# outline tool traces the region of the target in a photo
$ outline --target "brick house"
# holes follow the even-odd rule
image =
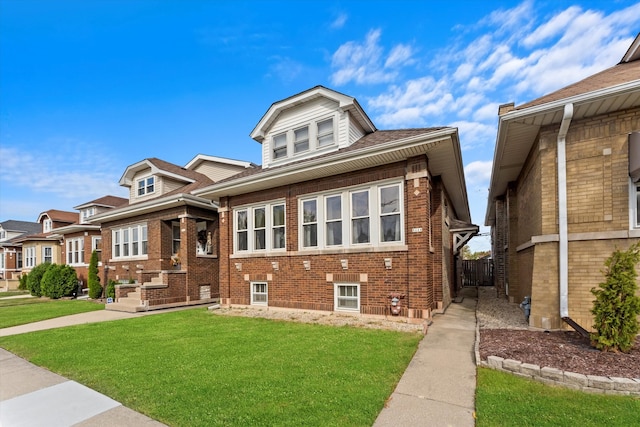
[[[18,239],[24,236],[37,233],[42,230],[41,224],[34,222],[11,220],[0,222],[0,288],[8,290],[13,289],[17,289],[19,277],[22,273],[23,264],[22,251],[22,244],[17,242]]]
[[[79,211],[77,215],[78,221],[72,224],[56,228],[49,236],[50,239],[57,239],[62,242],[62,255],[60,259],[61,263],[67,264],[75,269],[78,279],[83,287],[87,287],[88,269],[91,255],[94,250],[97,252],[99,261],[99,272],[102,266],[100,262],[101,254],[101,230],[99,224],[92,224],[88,222],[91,217],[96,215],[128,204],[128,199],[109,195],[74,207],[75,210]]]
[[[355,99],[321,86],[317,86],[271,105],[250,135],[262,145],[262,165],[195,191],[196,195],[220,204],[220,297],[223,305],[250,305],[377,315],[397,315],[419,321],[446,307],[456,292],[455,259],[459,250],[479,229],[471,225],[457,129],[445,127],[378,131]]]
[[[19,237],[14,241],[22,245],[22,251],[23,265],[22,272],[28,274],[35,266],[45,262],[60,264],[64,264],[62,246],[63,242],[62,237],[56,234],[55,230],[78,222],[79,218],[79,214],[75,212],[56,210],[52,209],[41,213],[38,217],[37,222],[40,226],[40,232]]]
[[[501,106],[488,205],[485,222],[492,230],[492,246],[498,294],[518,303],[527,295],[532,299],[530,325],[537,328],[559,329],[572,321],[588,330],[592,328],[593,320],[590,311],[594,297],[589,290],[602,282],[604,262],[616,248],[626,248],[640,237],[640,140],[640,37],[638,36],[619,64],[562,89],[517,107],[512,104]]]
[[[191,195],[192,191],[254,166],[250,163],[209,156],[199,155],[183,167],[155,158],[148,158],[127,167],[118,183],[129,190],[128,205],[97,214],[87,219],[89,224],[101,224],[103,276],[101,282],[105,286],[111,279],[121,284],[116,287],[116,302],[107,306],[108,310],[137,311],[217,301],[218,295],[218,220],[217,205],[206,199]]]

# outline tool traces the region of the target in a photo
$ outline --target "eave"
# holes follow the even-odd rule
[[[574,106],[573,121],[640,106],[640,79],[626,83],[522,109],[517,109],[501,116],[499,120],[487,209],[485,219],[485,225],[490,226],[495,220],[495,200],[506,192],[508,184],[517,180],[541,128],[550,125],[559,125],[562,119],[564,106],[570,103]]]
[[[111,221],[130,218],[152,213],[180,206],[190,206],[213,210],[217,210],[218,207],[216,203],[206,199],[189,194],[182,193],[168,197],[155,199],[140,203],[138,203],[121,208],[108,211],[91,217],[87,221],[93,224],[99,224]]]
[[[329,158],[322,157],[271,169],[264,169],[261,173],[215,184],[193,192],[194,195],[208,198],[218,202],[221,197],[234,196],[336,175],[402,161],[414,156],[427,155],[429,159],[429,170],[432,176],[441,176],[458,217],[462,220],[471,222],[457,129],[453,128],[444,128],[439,130],[408,138],[378,144],[357,150],[336,153]]]

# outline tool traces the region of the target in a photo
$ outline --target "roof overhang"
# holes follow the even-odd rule
[[[199,164],[206,161],[247,168],[254,166],[252,162],[237,160],[230,159],[214,156],[199,154],[186,164],[185,169],[192,169]]]
[[[313,88],[272,104],[268,110],[264,115],[250,134],[251,138],[261,143],[264,140],[269,129],[273,123],[282,112],[288,109],[310,101],[316,98],[323,97],[337,102],[341,110],[354,112],[353,117],[367,133],[375,131],[376,129],[373,123],[366,114],[355,98],[351,97],[321,86],[317,86]]]
[[[495,206],[494,201],[505,193],[509,183],[517,180],[542,126],[560,125],[563,115],[565,105],[571,103],[574,107],[573,121],[585,118],[639,106],[640,102],[640,79],[626,83],[538,105],[523,109],[516,109],[499,117],[498,129],[493,161],[492,173],[485,219],[485,225],[490,226],[495,220]]]
[[[138,203],[121,208],[112,210],[90,217],[87,221],[93,224],[99,224],[111,221],[135,217],[181,206],[190,206],[213,210],[217,210],[218,205],[213,201],[189,194],[182,193],[173,196],[150,200],[142,203]]]
[[[466,189],[458,133],[456,128],[444,128],[420,135],[383,143],[360,149],[334,153],[329,158],[321,157],[276,168],[264,169],[258,173],[219,183],[194,191],[193,194],[219,202],[220,198],[239,195],[326,177],[402,161],[414,156],[425,155],[429,158],[429,170],[432,176],[440,176],[459,218],[467,222],[471,222]]]
[[[193,179],[164,170],[160,168],[147,158],[141,161],[129,166],[125,171],[119,181],[119,185],[124,186],[133,186],[133,179],[136,174],[146,169],[150,169],[150,174],[152,175],[165,176],[173,178],[179,181],[190,183],[196,182]]]
[[[49,238],[57,238],[64,235],[69,234],[87,231],[93,231],[100,230],[100,226],[91,224],[72,224],[72,225],[61,227],[56,228],[53,230],[51,235],[47,236]]]

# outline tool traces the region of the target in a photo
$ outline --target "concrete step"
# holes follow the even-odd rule
[[[105,307],[106,310],[115,311],[125,312],[129,312],[133,313],[138,312],[145,311],[145,307],[140,305],[132,305],[122,304],[121,302],[117,302],[117,303],[106,304]]]
[[[141,305],[141,301],[138,297],[138,299],[132,298],[120,298],[117,302],[117,303],[129,306],[136,306]]]
[[[136,292],[130,292],[127,294],[127,298],[136,299],[140,300],[141,298],[141,293],[138,291],[134,291]]]

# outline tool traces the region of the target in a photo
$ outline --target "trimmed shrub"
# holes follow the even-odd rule
[[[42,296],[41,289],[41,280],[45,273],[53,264],[47,262],[35,266],[27,276],[27,289],[30,291],[31,295],[39,297]]]
[[[25,274],[21,274],[19,278],[19,284],[18,289],[21,290],[26,290],[28,289],[27,284],[27,275]]]
[[[41,282],[41,289],[42,295],[55,299],[67,296],[72,296],[77,288],[78,277],[75,269],[67,265],[58,265],[54,264],[45,272]]]
[[[109,280],[107,285],[106,292],[106,297],[109,298],[114,298],[115,300],[115,285],[117,285],[119,283],[113,280]]]
[[[94,250],[91,255],[90,261],[88,269],[88,279],[89,297],[93,299],[99,299],[102,295],[102,286],[100,285],[100,281],[98,273],[98,259],[97,252]]]
[[[594,316],[594,327],[597,332],[591,335],[592,345],[603,351],[622,352],[628,352],[633,346],[640,327],[637,319],[640,312],[640,298],[636,295],[638,287],[636,281],[637,273],[635,267],[640,261],[640,243],[636,243],[624,251],[617,250],[605,261],[605,282],[599,284],[599,289],[592,288],[591,292],[596,298],[591,311]]]

